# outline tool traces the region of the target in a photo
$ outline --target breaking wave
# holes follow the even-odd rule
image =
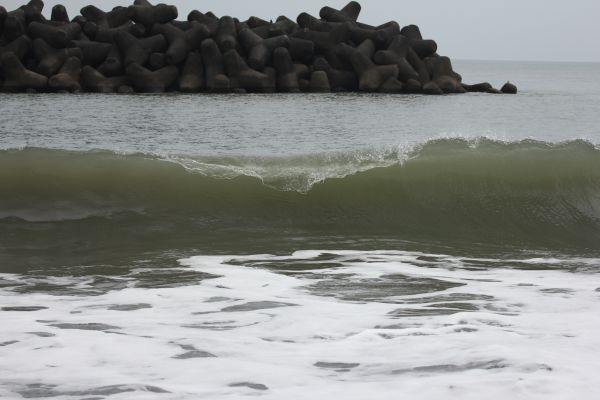
[[[356,235],[451,243],[456,241],[541,247],[564,246],[600,250],[600,150],[590,143],[582,140],[559,143],[531,141],[505,142],[489,140],[439,139],[407,149],[374,150],[286,157],[169,157],[144,154],[120,154],[104,151],[80,152],[34,148],[0,151],[0,229],[13,238],[12,245],[18,246],[26,235],[40,235],[42,229],[46,236],[88,238],[88,242],[101,241],[98,232],[110,232],[111,239],[120,243],[166,240],[171,244],[183,241],[204,243],[218,233],[254,235],[273,239]]]

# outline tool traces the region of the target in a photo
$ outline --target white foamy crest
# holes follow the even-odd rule
[[[281,157],[203,157],[169,156],[164,159],[180,165],[190,172],[221,179],[231,179],[241,176],[246,176],[258,178],[266,185],[280,190],[306,193],[315,185],[328,179],[341,178],[360,172],[379,167],[401,164],[410,158],[414,151],[414,146],[399,146],[395,148],[373,148],[355,151],[322,153]]]

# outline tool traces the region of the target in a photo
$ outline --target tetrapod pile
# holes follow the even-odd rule
[[[33,0],[12,12],[0,6],[0,89],[7,92],[92,92],[147,93],[177,91],[182,92],[328,92],[332,91],[443,94],[473,92],[502,93],[516,93],[517,88],[508,82],[500,92],[488,83],[466,85],[455,71],[449,58],[438,55],[436,41],[424,39],[416,25],[401,26],[394,20],[375,27],[358,21],[361,6],[353,0],[340,10],[329,7],[321,8],[319,18],[303,12],[295,21],[281,15],[275,22],[252,17],[244,22],[229,16],[218,17],[210,12],[191,11],[185,21],[178,20],[178,11],[175,6],[163,4],[154,5],[146,0],[135,0],[133,5],[104,11],[92,5],[82,8],[79,15],[71,19],[63,5],[52,7],[50,20],[43,15],[44,2],[40,0]]]

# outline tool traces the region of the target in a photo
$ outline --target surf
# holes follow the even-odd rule
[[[383,149],[283,157],[229,157],[123,154],[106,151],[83,152],[36,148],[4,150],[0,152],[0,225],[7,251],[26,235],[41,245],[62,239],[85,238],[92,248],[100,242],[117,241],[122,246],[142,246],[160,241],[174,245],[185,243],[205,244],[221,235],[234,245],[236,236],[260,238],[268,242],[308,238],[363,237],[428,242],[526,246],[531,248],[600,250],[600,149],[584,140],[555,143],[532,141],[502,142],[489,139],[468,140],[455,138],[429,141],[409,148]],[[108,239],[96,236],[104,228],[112,237]]]

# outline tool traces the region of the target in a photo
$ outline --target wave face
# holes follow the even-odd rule
[[[502,142],[487,140],[440,139],[405,150],[401,149],[273,158],[231,157],[164,157],[142,154],[118,154],[110,152],[78,152],[32,148],[0,151],[0,233],[7,238],[1,246],[4,255],[39,251],[43,253],[53,248],[69,248],[84,252],[91,248],[151,248],[162,245],[235,246],[238,240],[242,248],[257,241],[290,243],[303,238],[368,237],[433,242],[448,246],[458,243],[519,246],[532,248],[600,250],[600,150],[583,140],[554,144],[534,141]]]

